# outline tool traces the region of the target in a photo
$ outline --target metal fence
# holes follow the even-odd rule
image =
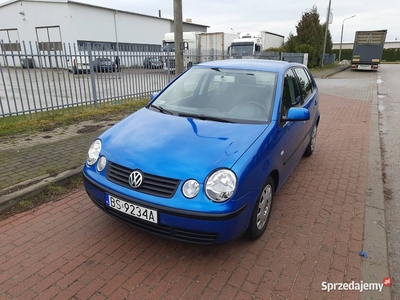
[[[262,59],[279,60],[290,62],[295,62],[307,65],[308,59],[308,54],[306,53],[293,53],[277,52],[273,52],[265,51],[261,53],[261,54],[258,58]]]
[[[63,44],[62,47],[48,43],[44,45],[37,43],[0,43],[0,118],[15,115],[30,115],[34,113],[55,110],[61,108],[72,108],[78,106],[95,106],[115,100],[123,101],[147,97],[152,93],[161,89],[173,79],[174,75],[163,68],[160,62],[164,54],[160,52],[138,51],[133,47],[126,47],[120,51],[116,51],[86,47],[79,47],[75,45]]]
[[[324,63],[325,65],[334,63],[336,59],[336,54],[325,54],[324,59]]]
[[[149,97],[152,93],[160,90],[168,84],[174,77],[175,62],[173,52],[156,51],[149,48],[124,45],[117,51],[111,48],[97,47],[90,45],[78,45],[73,44],[25,42],[7,43],[0,41],[0,117],[4,119],[9,116],[20,115],[31,117],[36,112],[47,112],[63,108],[73,109],[78,106],[96,107],[105,103],[119,103]],[[278,53],[271,52],[255,58],[259,58],[292,61],[304,63],[304,54]],[[194,64],[213,60],[230,59],[226,56],[216,55],[195,55],[191,56],[185,55],[185,67],[189,67]]]

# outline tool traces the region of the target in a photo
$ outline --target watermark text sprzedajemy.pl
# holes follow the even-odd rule
[[[357,291],[361,292],[366,291],[377,291],[382,292],[382,290],[384,286],[388,287],[392,285],[392,281],[390,277],[385,277],[382,281],[382,283],[372,283],[362,282],[364,281],[357,282],[353,281],[344,283],[333,283],[323,282],[321,283],[323,292],[324,291],[328,291],[326,292],[335,291]]]

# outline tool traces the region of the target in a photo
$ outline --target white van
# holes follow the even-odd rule
[[[90,73],[90,62],[88,57],[86,56],[72,56],[67,58],[67,62],[68,70],[74,73],[75,74],[81,73],[85,74]]]

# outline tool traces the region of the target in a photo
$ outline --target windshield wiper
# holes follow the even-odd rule
[[[192,118],[203,120],[207,120],[220,122],[231,123],[235,123],[232,121],[224,118],[209,116],[207,116],[203,114],[197,114],[183,113],[179,113],[178,116]]]
[[[161,106],[153,105],[154,104],[150,105],[150,107],[155,108],[160,111],[160,112],[165,114],[169,114],[173,115],[173,112],[170,111],[166,109]]]

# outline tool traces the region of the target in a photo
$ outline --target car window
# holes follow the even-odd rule
[[[193,67],[179,78],[155,100],[154,105],[160,105],[176,114],[194,113],[199,115],[232,120],[234,122],[269,122],[276,88],[277,73],[257,71],[229,69],[225,70],[214,68],[197,68]]]
[[[312,94],[313,90],[312,82],[311,81],[309,76],[305,70],[304,68],[295,68],[295,71],[299,79],[300,85],[302,92],[303,97],[305,100]]]
[[[292,107],[300,107],[303,103],[303,102],[300,89],[297,83],[297,79],[294,74],[292,70],[288,70],[284,77],[284,83],[282,96],[281,109],[281,115],[283,116],[287,116],[287,114],[288,110]]]

